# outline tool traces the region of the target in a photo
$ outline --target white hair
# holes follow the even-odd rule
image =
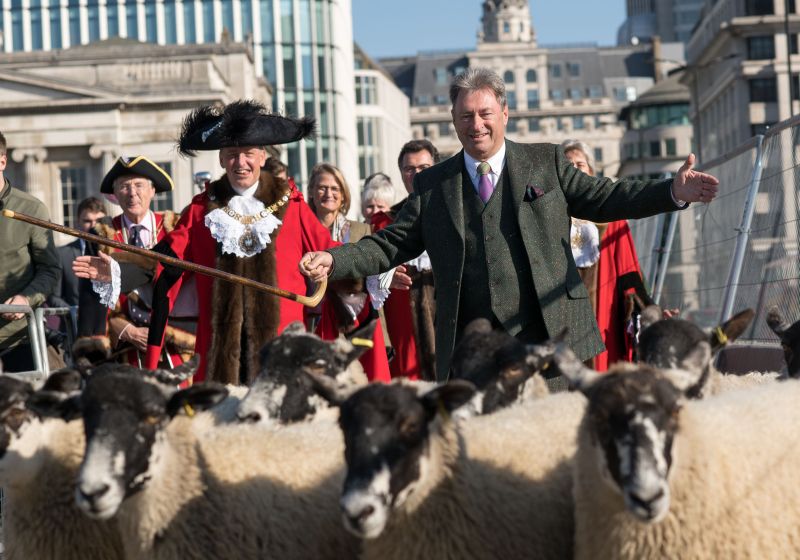
[[[592,173],[596,171],[595,161],[591,147],[585,142],[575,139],[567,139],[560,144],[562,150],[564,154],[574,150],[580,151],[584,154],[587,163]]]
[[[373,200],[379,200],[385,202],[390,205],[394,203],[396,192],[390,178],[386,175],[382,173],[376,173],[366,179],[361,196],[362,206]]]

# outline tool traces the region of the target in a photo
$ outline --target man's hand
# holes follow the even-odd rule
[[[672,194],[676,200],[688,202],[699,202],[708,203],[716,197],[718,190],[719,180],[708,174],[699,172],[694,170],[695,158],[694,154],[690,154],[683,165],[678,171],[672,186]]]
[[[73,261],[72,270],[77,277],[89,279],[107,283],[112,281],[111,268],[111,257],[105,253],[99,251],[99,257],[87,256],[82,256],[78,257]]]
[[[5,301],[4,304],[9,305],[29,305],[29,301],[26,296],[20,295],[15,295]],[[0,315],[4,319],[10,321],[18,320],[25,317],[25,313],[4,313]]]
[[[333,264],[333,257],[329,252],[310,252],[305,254],[301,259],[298,265],[301,273],[316,282],[326,278],[330,275]]]
[[[137,327],[132,324],[126,327],[120,335],[120,340],[123,341],[128,342],[141,352],[147,352],[148,327]]]
[[[391,281],[390,286],[391,289],[404,290],[409,290],[412,285],[412,280],[410,276],[406,274],[407,270],[405,266],[399,265],[396,269]]]

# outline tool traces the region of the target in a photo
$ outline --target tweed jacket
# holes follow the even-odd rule
[[[503,173],[508,173],[520,232],[530,265],[538,300],[548,334],[551,338],[568,326],[567,342],[583,361],[604,350],[588,295],[572,257],[569,240],[570,216],[601,222],[643,217],[678,209],[671,195],[671,181],[632,181],[590,177],[573,167],[556,144],[519,144],[506,140],[506,166]],[[465,255],[462,177],[465,168],[463,151],[415,176],[414,190],[393,224],[357,243],[329,249],[335,260],[331,279],[366,276],[382,272],[418,256],[423,250],[427,250],[431,260],[436,285],[436,368],[438,380],[446,380],[455,342],[460,292],[471,288],[461,284]]]

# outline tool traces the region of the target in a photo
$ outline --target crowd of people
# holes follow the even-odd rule
[[[316,309],[137,255],[77,240],[56,250],[51,232],[23,223],[1,218],[0,302],[34,307],[44,304],[77,308],[78,337],[72,352],[102,360],[119,359],[144,368],[173,367],[197,352],[202,361],[195,379],[250,384],[259,372],[259,350],[296,320],[326,339],[334,339],[374,322],[373,338],[360,342],[370,348],[360,358],[369,380],[386,381],[398,377],[441,381],[450,375],[450,355],[470,320],[482,317],[525,342],[540,342],[567,329],[567,341],[579,357],[601,371],[617,360],[632,360],[632,301],[649,301],[626,219],[677,210],[694,201],[709,202],[717,193],[717,179],[694,171],[691,155],[672,181],[618,181],[595,177],[590,148],[581,141],[527,145],[505,139],[508,112],[504,82],[491,70],[472,67],[454,79],[450,92],[453,122],[463,150],[443,161],[430,140],[410,140],[400,151],[397,164],[408,196],[397,202],[390,176],[380,172],[365,178],[360,197],[361,219],[353,220],[353,192],[335,163],[323,162],[313,167],[303,196],[286,165],[268,154],[267,147],[299,141],[313,133],[313,119],[281,117],[250,100],[197,108],[186,117],[177,148],[188,158],[200,150],[217,150],[222,172],[179,213],[152,211],[153,196],[175,188],[171,176],[142,154],[119,158],[100,184],[98,192],[121,206],[122,214],[108,218],[103,201],[93,196],[78,204],[78,226],[108,239],[213,268],[301,295],[314,290],[313,282],[329,278],[325,299]],[[6,372],[32,370],[23,313],[4,313],[0,315],[0,359]],[[0,134],[0,206],[48,220],[46,206],[3,179],[7,145]]]

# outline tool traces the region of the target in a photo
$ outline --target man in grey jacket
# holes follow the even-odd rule
[[[598,222],[644,217],[685,207],[688,202],[709,202],[716,196],[718,181],[713,177],[693,170],[694,156],[689,156],[673,181],[616,181],[591,177],[574,168],[556,144],[518,144],[504,139],[508,113],[504,82],[491,69],[471,68],[455,78],[450,91],[453,124],[464,149],[455,156],[416,175],[413,191],[394,224],[356,243],[303,256],[299,268],[315,280],[329,274],[331,279],[377,274],[428,251],[434,272],[436,291],[436,379],[448,379],[452,351],[464,328],[472,319],[483,317],[528,344],[552,337],[568,326],[567,342],[583,361],[599,353],[603,348],[587,292],[572,258],[569,240],[570,215]]]
[[[60,280],[61,271],[51,231],[12,219],[0,218],[0,303],[18,305],[27,305],[35,308],[42,304],[53,291]],[[3,370],[9,372],[33,370],[32,352],[27,335],[27,324],[22,313],[0,313],[0,359],[3,365]],[[47,208],[41,201],[18,189],[12,187],[3,174],[7,164],[7,149],[5,137],[0,132],[0,209],[9,209],[45,220],[50,220]]]

